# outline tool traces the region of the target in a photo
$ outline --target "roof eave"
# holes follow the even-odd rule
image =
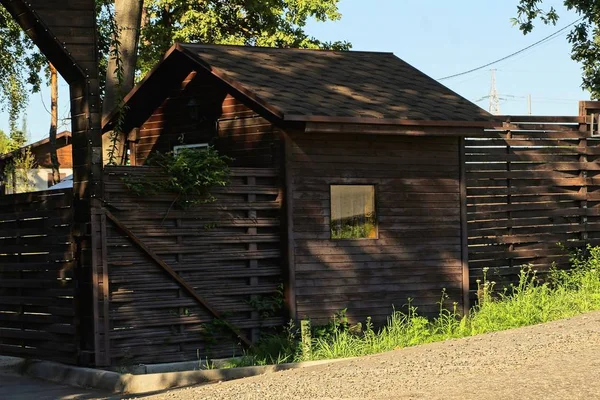
[[[122,104],[126,105],[135,98],[138,93],[168,61],[175,54],[179,54],[184,56],[191,60],[195,65],[204,70],[226,85],[241,98],[254,105],[268,119],[274,122],[283,120],[283,112],[259,98],[255,93],[245,88],[241,84],[227,76],[225,72],[206,63],[179,43],[175,43],[165,54],[159,63],[154,66],[146,75],[123,99]],[[114,128],[115,122],[123,106],[117,107],[102,120],[102,129],[104,133]]]
[[[255,93],[245,87],[234,79],[229,77],[225,71],[210,65],[203,60],[194,53],[178,43],[173,47],[191,59],[199,66],[229,87],[247,101],[255,105],[271,116],[269,119],[284,120],[284,113],[274,105],[268,103],[262,99]]]
[[[26,149],[34,149],[38,147],[50,143],[50,138],[46,138],[30,144],[29,144],[5,154],[0,154],[0,160],[4,160],[12,158],[18,154],[22,153]],[[63,131],[58,133],[56,137],[57,141],[64,139],[65,141],[65,146],[70,144],[68,139],[71,139],[72,135],[70,131]]]
[[[172,45],[162,58],[144,77],[139,83],[135,85],[133,89],[128,92],[123,99],[121,105],[116,107],[102,119],[101,127],[103,132],[105,132],[113,128],[114,121],[123,108],[122,104],[127,104],[137,93],[144,84],[153,77],[156,71],[158,71],[169,57],[175,51],[181,51],[181,47],[177,44]]]
[[[337,117],[309,115],[285,115],[283,120],[287,122],[321,123],[330,124],[374,125],[403,126],[444,127],[484,128],[492,128],[498,126],[498,122],[494,120],[471,121],[449,120],[420,120],[398,119],[392,119],[365,117]]]
[[[415,125],[356,124],[346,123],[316,122],[306,122],[304,128],[304,133],[311,134],[356,134],[410,136],[434,136],[457,137],[463,137],[468,136],[473,137],[477,137],[485,134],[485,128],[477,126],[468,127],[458,126],[445,126],[439,125],[435,126]]]

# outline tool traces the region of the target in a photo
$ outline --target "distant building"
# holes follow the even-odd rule
[[[30,190],[33,191],[45,190],[52,186],[52,167],[50,155],[50,140],[47,138],[23,147],[12,152],[0,155],[0,195],[22,191],[15,187],[15,179],[14,172],[11,172],[8,167],[14,158],[30,149],[35,161],[35,168],[28,171],[27,177],[31,185]],[[57,153],[59,164],[61,180],[72,174],[72,165],[71,132],[66,131],[57,134]]]

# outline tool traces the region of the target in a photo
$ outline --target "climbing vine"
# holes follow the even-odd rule
[[[123,84],[125,79],[124,72],[124,66],[121,54],[121,40],[120,42],[121,30],[116,21],[114,13],[111,9],[107,9],[107,29],[110,37],[109,48],[109,58],[115,59],[115,74],[117,78],[116,92],[117,94],[117,108],[116,112],[115,123],[109,137],[109,145],[107,151],[107,164],[112,165],[118,164],[119,148],[119,140],[123,135],[124,124],[128,107],[123,102],[125,95],[123,88]]]

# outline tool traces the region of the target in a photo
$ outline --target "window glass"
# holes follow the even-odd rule
[[[377,223],[375,205],[375,189],[374,185],[331,185],[331,239],[377,239]]]

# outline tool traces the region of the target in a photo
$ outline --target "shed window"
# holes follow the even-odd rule
[[[330,189],[331,199],[331,222],[330,227],[332,239],[376,239],[378,235],[377,230],[377,222],[375,204],[375,185],[331,185]]]

